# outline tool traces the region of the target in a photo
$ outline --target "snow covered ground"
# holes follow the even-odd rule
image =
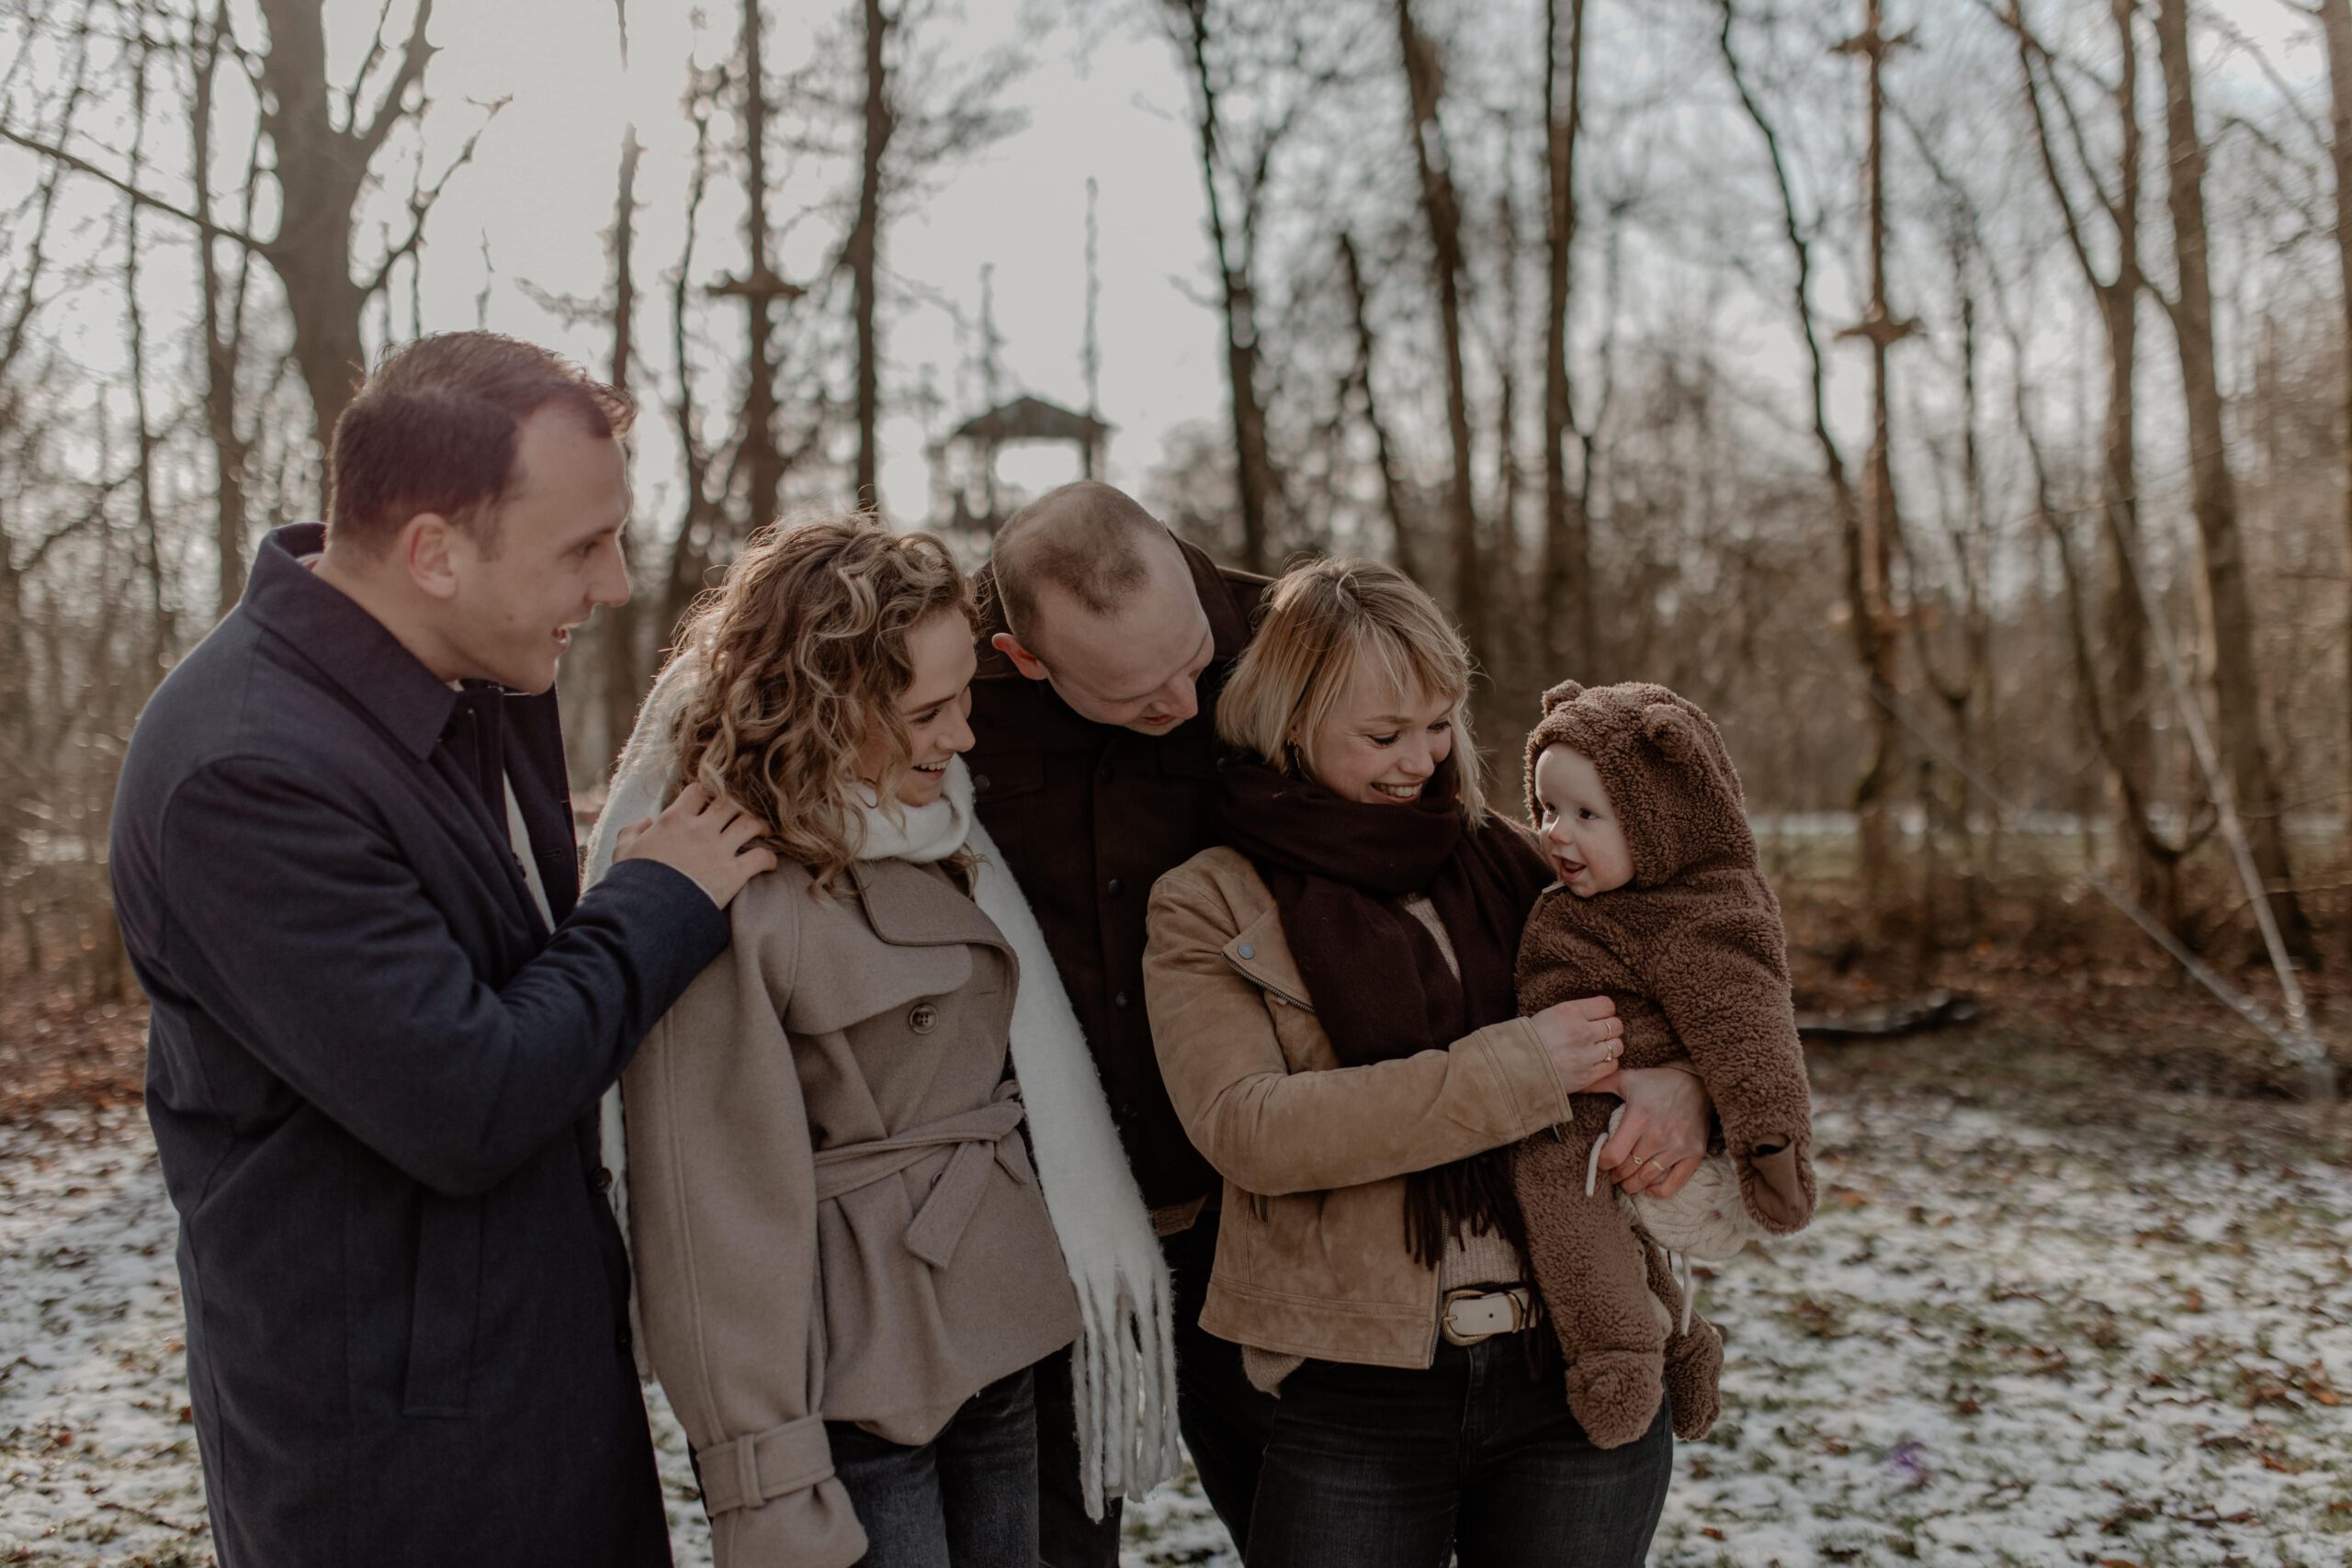
[[[1724,1418],[1709,1441],[1685,1446],[1653,1562],[1698,1568],[1852,1563],[2337,1565],[2352,1560],[2352,1172],[2328,1159],[2314,1118],[2265,1109],[2256,1129],[2242,1104],[2172,1100],[2150,1114],[2072,1117],[2062,1106],[2021,1100],[2002,1111],[1928,1095],[1824,1092],[1819,1122],[1822,1215],[1806,1235],[1723,1267],[1702,1299],[1730,1341]],[[171,1214],[135,1108],[0,1133],[0,1562],[198,1564],[210,1562],[184,1379]],[[1194,1491],[1176,1486],[1130,1510],[1130,1563],[1230,1563],[1221,1532]],[[674,1428],[659,1409],[681,1562],[707,1562],[707,1545]]]

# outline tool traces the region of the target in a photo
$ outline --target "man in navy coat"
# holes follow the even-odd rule
[[[543,349],[478,332],[422,340],[386,358],[335,427],[329,524],[280,528],[264,542],[242,603],[162,683],[130,741],[112,823],[111,874],[128,949],[153,1007],[146,1102],[180,1230],[190,1392],[216,1549],[224,1568],[377,1564],[635,1565],[669,1562],[663,1510],[628,1342],[626,1262],[596,1153],[592,1111],[655,1020],[729,940],[724,904],[774,857],[753,843],[758,825],[695,790],[625,839],[611,875],[582,898],[552,681],[572,628],[629,592],[617,540],[630,503],[621,444],[632,413],[627,400]]]

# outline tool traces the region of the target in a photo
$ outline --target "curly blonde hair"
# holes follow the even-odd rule
[[[764,841],[782,857],[810,868],[818,888],[831,886],[864,846],[864,787],[855,772],[856,751],[878,729],[888,738],[889,757],[876,792],[884,802],[894,802],[897,782],[911,760],[909,736],[897,704],[913,678],[908,634],[934,615],[952,612],[977,627],[971,584],[941,542],[927,534],[894,535],[870,512],[765,528],[752,539],[719,587],[700,598],[682,632],[679,648],[703,660],[703,677],[678,714],[673,739],[681,782],[696,781],[767,825]]]

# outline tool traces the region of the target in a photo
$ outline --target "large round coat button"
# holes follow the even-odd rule
[[[913,1008],[910,1013],[908,1021],[910,1028],[917,1033],[928,1033],[934,1029],[938,1021],[938,1009],[930,1003],[922,1003]]]
[[[1244,960],[1250,960],[1254,958],[1254,945],[1245,942],[1238,945],[1237,949],[1238,956]]]

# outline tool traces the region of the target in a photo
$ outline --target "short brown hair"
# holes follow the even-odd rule
[[[1100,481],[1080,480],[1056,488],[1014,513],[1001,527],[992,547],[990,561],[994,592],[1009,629],[1035,652],[1038,651],[1035,615],[1039,589],[1051,585],[1096,617],[1112,615],[1149,581],[1150,568],[1145,552],[1156,539],[1172,539],[1162,524],[1125,493]]]
[[[379,552],[409,518],[424,512],[439,513],[472,533],[486,549],[494,548],[497,510],[513,481],[519,429],[523,423],[548,405],[573,411],[590,435],[617,439],[632,427],[636,410],[627,393],[594,380],[570,360],[541,347],[497,333],[474,331],[431,335],[388,351],[336,422],[327,478],[329,537]]]
[[[1486,812],[1481,763],[1470,726],[1469,697],[1475,666],[1461,637],[1429,594],[1395,568],[1375,562],[1326,558],[1299,565],[1276,581],[1266,594],[1264,616],[1219,696],[1216,716],[1220,739],[1295,777],[1313,769],[1312,735],[1336,705],[1358,666],[1370,661],[1406,696],[1418,693],[1452,700],[1459,802],[1464,817],[1476,824]]]
[[[694,653],[705,662],[701,682],[680,713],[674,735],[683,781],[696,781],[767,826],[766,842],[785,858],[810,868],[817,886],[830,886],[864,848],[864,807],[855,765],[857,749],[877,729],[888,738],[889,760],[876,795],[888,803],[911,758],[907,729],[896,708],[914,675],[908,636],[935,614],[956,613],[969,627],[976,618],[969,583],[942,542],[928,534],[894,535],[868,512],[773,527],[756,535],[730,567],[723,585],[704,596],[680,636],[681,658]]]

